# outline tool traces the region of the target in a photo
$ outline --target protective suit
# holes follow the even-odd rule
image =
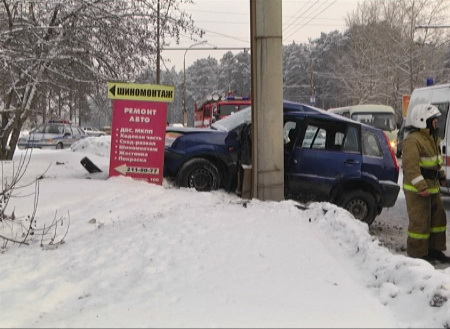
[[[420,104],[410,110],[406,119],[406,125],[413,129],[405,138],[403,144],[403,185],[409,218],[407,245],[407,252],[410,257],[427,259],[432,258],[447,262],[446,256],[442,253],[446,248],[446,215],[440,195],[440,182],[445,180],[445,173],[441,168],[443,162],[440,150],[436,124],[432,122],[441,114],[435,106],[427,104]]]

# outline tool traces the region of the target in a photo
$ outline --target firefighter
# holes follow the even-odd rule
[[[450,264],[450,258],[443,253],[446,248],[446,215],[440,195],[440,185],[445,183],[445,173],[441,167],[443,162],[440,150],[437,124],[438,118],[441,114],[437,107],[429,104],[418,104],[407,112],[406,124],[411,130],[405,138],[403,144],[403,186],[409,219],[407,238],[407,254],[411,257],[424,259],[430,262],[438,261]]]

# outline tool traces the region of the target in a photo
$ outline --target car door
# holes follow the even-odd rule
[[[288,119],[285,123],[285,129],[290,131],[294,121],[296,134],[294,145],[285,148],[285,187],[287,196],[303,202],[314,201],[330,201],[330,195],[333,188],[342,181],[360,177],[362,159],[360,142],[360,129],[358,125],[354,125],[348,122],[314,118],[309,118],[303,122]]]

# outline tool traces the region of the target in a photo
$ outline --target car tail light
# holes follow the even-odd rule
[[[386,133],[384,133],[384,136],[387,144],[388,144],[391,156],[394,163],[394,164],[397,174],[399,173],[399,167],[396,156],[395,155],[393,148],[388,137]]]

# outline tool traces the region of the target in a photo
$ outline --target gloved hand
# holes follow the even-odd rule
[[[429,190],[425,190],[417,193],[423,197],[428,197],[430,195],[428,191]]]

